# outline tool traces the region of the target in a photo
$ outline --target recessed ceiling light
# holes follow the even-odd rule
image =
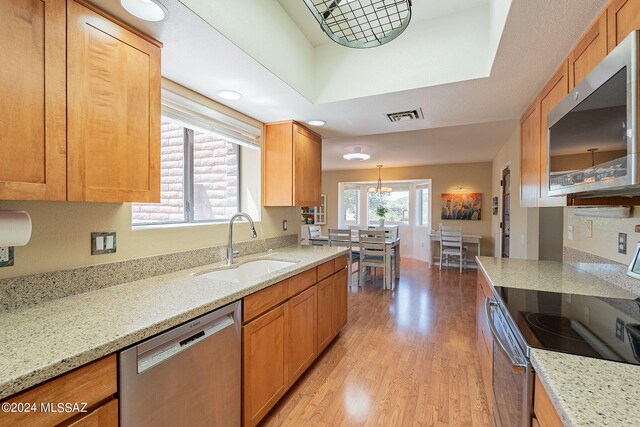
[[[362,148],[360,147],[354,147],[353,152],[348,153],[343,155],[343,158],[347,160],[353,160],[362,161],[367,160],[371,157],[370,155],[366,153],[362,153]]]
[[[143,20],[154,22],[162,21],[168,15],[168,11],[161,3],[156,0],[120,0],[121,4],[127,12]]]
[[[231,90],[222,90],[218,92],[218,96],[223,99],[228,100],[238,100],[242,98],[242,94],[238,92]]]
[[[314,126],[322,126],[326,124],[326,121],[320,120],[312,120],[307,122],[309,123],[307,124]]]

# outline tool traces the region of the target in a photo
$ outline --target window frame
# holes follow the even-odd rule
[[[430,228],[431,224],[432,202],[432,192],[431,183],[423,183],[415,185],[416,197],[416,218],[415,227],[423,227]],[[426,223],[423,215],[424,195],[422,191],[427,190],[428,197],[427,204],[427,214]]]
[[[385,219],[385,224],[394,226],[405,227],[411,225],[411,185],[403,183],[388,183],[384,184],[391,189],[391,195],[394,192],[406,192],[407,196],[407,222],[401,222],[393,221]],[[366,218],[366,226],[375,226],[377,221],[379,224],[379,219],[373,219],[369,217],[370,211],[370,194],[367,190],[366,198],[367,202]]]
[[[195,194],[194,189],[195,155],[195,135],[196,129],[189,128],[187,124],[181,123],[173,118],[162,115],[161,122],[168,121],[180,125],[183,129],[184,134],[183,141],[183,157],[184,161],[183,174],[184,197],[183,206],[183,221],[148,222],[134,223],[132,211],[131,227],[134,229],[175,226],[217,224],[228,222],[230,218],[212,219],[205,219],[199,220],[195,219],[194,198]],[[237,196],[237,208],[236,212],[241,212],[242,204],[241,190],[242,188],[242,172],[241,167],[242,145],[229,141],[224,138],[224,134],[219,137],[225,140],[226,143],[233,144],[237,147],[237,185],[238,189]],[[160,171],[163,167],[160,163]]]
[[[345,214],[345,217],[340,219],[342,224],[346,226],[354,226],[358,225],[360,219],[361,211],[361,189],[359,185],[351,185],[347,184],[342,187],[340,198],[341,196],[342,205],[341,212],[346,214],[346,211],[344,207],[345,202],[345,191],[356,191],[356,210],[355,221],[348,221]]]

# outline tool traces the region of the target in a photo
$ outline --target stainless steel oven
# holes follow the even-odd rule
[[[519,335],[516,328],[512,325],[508,314],[504,312],[496,301],[487,299],[485,304],[486,316],[493,338],[493,364],[492,368],[493,396],[493,419],[494,425],[508,427],[522,426],[529,427],[531,422],[532,386],[533,371],[528,357],[527,346]]]

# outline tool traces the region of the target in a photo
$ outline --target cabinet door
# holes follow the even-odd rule
[[[335,288],[334,281],[336,276],[331,276],[318,283],[317,288],[318,301],[317,306],[317,345],[319,354],[327,346],[335,335],[336,325],[333,306],[335,299],[334,294]]]
[[[477,332],[476,342],[479,361],[486,399],[490,408],[493,401],[492,376],[492,362],[493,342],[491,334],[489,329],[485,312],[485,306],[487,297],[483,291],[482,278],[482,273],[478,272],[477,295],[477,315],[476,334]]]
[[[293,298],[287,303],[289,306],[289,314],[287,343],[289,351],[288,376],[290,384],[296,381],[299,376],[307,369],[316,358],[318,354],[316,337],[317,331],[317,287],[310,288]]]
[[[263,174],[263,206],[294,206],[293,201],[293,129],[291,121],[284,123],[278,123],[266,124],[264,127]]]
[[[548,156],[547,115],[568,93],[568,80],[567,75],[568,63],[566,60],[558,71],[554,75],[542,91],[540,106],[540,133],[541,137],[540,150],[540,195],[539,206],[562,206],[566,205],[566,198],[562,197],[549,197],[548,190],[549,185],[548,172]]]
[[[294,189],[294,206],[313,206],[320,205],[321,197],[321,169],[322,143],[319,137],[302,127],[294,124]]]
[[[118,399],[114,399],[101,406],[86,416],[70,424],[69,427],[118,427]]]
[[[521,207],[533,207],[537,206],[539,194],[540,176],[540,110],[537,100],[524,114],[521,123]]]
[[[0,73],[0,149],[3,164],[0,168],[0,199],[11,200],[66,200],[66,126],[65,122],[66,52],[66,34],[65,0],[21,0],[0,2],[0,55],[4,58]]]
[[[288,385],[287,371],[288,351],[285,340],[288,317],[288,304],[282,304],[249,323],[243,327],[243,412],[244,426],[255,426],[267,413],[285,392]]]
[[[607,17],[608,23],[607,27],[608,37],[608,52],[612,50],[632,31],[636,29],[640,29],[640,2],[636,0],[612,0],[607,9]]]
[[[334,283],[335,288],[334,295],[335,301],[334,306],[335,328],[336,326],[335,335],[347,324],[347,311],[348,289],[348,273],[346,268],[343,268],[336,273]]]
[[[160,46],[106,18],[96,11],[71,0],[68,4],[68,80],[72,83],[67,86],[68,166],[68,201],[123,202],[160,202]]]
[[[569,88],[572,89],[607,55],[607,19],[606,12],[603,12],[597,20],[586,32],[573,50],[569,55]]]

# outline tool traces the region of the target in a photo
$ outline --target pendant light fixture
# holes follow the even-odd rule
[[[367,191],[369,192],[367,193],[384,194],[391,193],[392,189],[391,188],[382,186],[381,175],[381,171],[382,165],[377,165],[378,171],[378,175],[379,175],[376,187],[369,187]]]
[[[412,0],[303,0],[318,22],[322,30],[335,42],[343,46],[353,48],[368,48],[380,46],[393,40],[402,34],[409,24],[411,17]]]

